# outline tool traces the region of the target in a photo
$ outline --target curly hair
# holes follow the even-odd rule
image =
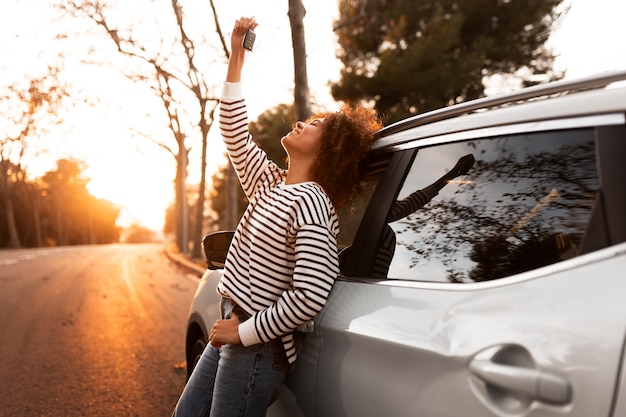
[[[317,153],[312,169],[312,175],[314,180],[321,185],[330,198],[334,206],[338,208],[348,203],[357,191],[360,181],[365,173],[366,161],[373,140],[377,131],[382,128],[382,124],[375,112],[359,107],[353,108],[346,105],[340,111],[318,114],[310,120],[323,118],[320,148]]]

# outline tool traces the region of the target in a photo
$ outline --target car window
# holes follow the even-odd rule
[[[370,159],[367,173],[359,185],[359,190],[351,202],[338,210],[340,231],[337,239],[338,249],[340,251],[352,245],[355,236],[366,209],[379,182],[383,173],[389,162],[390,155],[383,155]]]
[[[597,178],[594,133],[592,129],[527,134],[460,142],[420,149],[400,192],[398,201],[419,200],[400,218],[389,223],[380,240],[373,275],[379,277],[442,282],[470,282],[491,280],[534,269],[576,256],[588,226],[599,186]],[[467,173],[450,180],[436,196],[427,187],[453,167],[461,157],[471,154],[475,161]]]

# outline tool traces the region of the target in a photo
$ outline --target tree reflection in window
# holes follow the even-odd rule
[[[452,166],[461,155],[472,153],[477,162],[467,175],[452,182],[423,208],[402,219],[390,224],[395,234],[396,245],[388,276],[394,278],[434,281],[466,282],[491,280],[534,269],[575,256],[585,233],[598,188],[593,130],[575,130],[485,139],[420,149],[400,194],[399,199],[416,190],[424,187]]]

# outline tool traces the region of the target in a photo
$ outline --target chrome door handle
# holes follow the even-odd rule
[[[555,404],[564,404],[570,402],[572,397],[572,387],[568,380],[560,376],[545,372],[535,369],[496,363],[490,360],[480,360],[476,359],[470,363],[469,368],[471,373],[486,383],[500,388],[505,390],[518,392],[532,397],[538,400]]]

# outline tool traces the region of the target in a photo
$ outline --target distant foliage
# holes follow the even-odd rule
[[[141,225],[133,224],[125,230],[121,239],[122,243],[150,243],[157,242],[161,241],[161,240],[155,231]]]
[[[336,30],[340,47],[338,55],[344,66],[340,80],[331,87],[335,99],[350,102],[370,102],[389,123],[410,115],[481,97],[484,93],[483,77],[497,74],[512,74],[522,69],[525,74],[524,85],[561,78],[562,74],[552,72],[555,55],[544,46],[550,32],[561,13],[558,7],[563,0],[532,0],[526,1],[490,0],[340,0]]]
[[[42,201],[41,190],[37,182],[28,182],[27,177],[26,155],[32,157],[37,155],[39,144],[43,144],[50,127],[61,122],[63,113],[67,108],[67,98],[70,94],[66,84],[59,78],[60,68],[54,65],[48,65],[41,69],[40,74],[33,76],[27,75],[24,79],[16,80],[9,78],[0,81],[0,110],[2,114],[0,125],[0,247],[18,248],[24,246],[43,246],[48,238],[43,233],[42,217],[40,213]]]
[[[57,168],[48,172],[34,181],[28,181],[25,177],[11,174],[21,171],[16,167],[6,167],[0,171],[2,183],[12,185],[6,188],[11,193],[2,193],[0,203],[0,247],[31,247],[65,245],[112,243],[119,241],[120,230],[115,224],[120,210],[109,201],[96,198],[89,193],[86,187],[89,181],[82,174],[83,168],[80,162],[62,159],[57,162]],[[5,160],[4,164],[11,164]]]

